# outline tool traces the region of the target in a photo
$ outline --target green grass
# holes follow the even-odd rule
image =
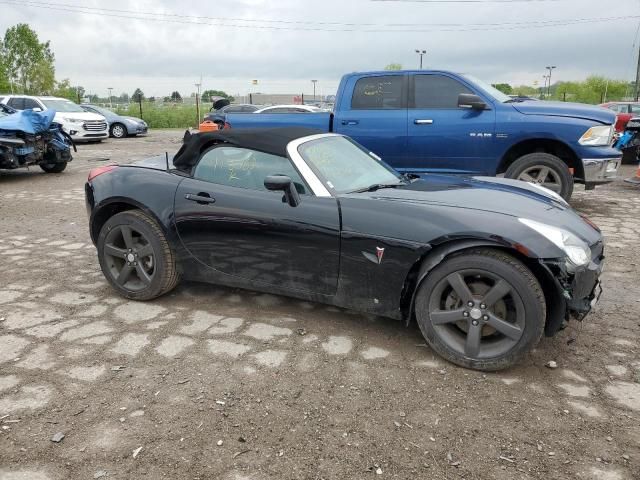
[[[177,105],[159,106],[149,103],[142,103],[142,119],[146,121],[150,128],[196,128],[206,112],[201,109],[201,118],[197,121],[196,114],[196,109],[195,105],[191,106]],[[116,110],[116,114],[140,117],[140,110],[138,104],[132,104],[127,108],[120,108]]]

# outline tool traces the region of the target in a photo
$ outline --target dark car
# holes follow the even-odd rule
[[[461,366],[493,371],[512,365],[533,348],[544,333],[552,337],[571,316],[581,321],[598,299],[604,240],[597,227],[577,214],[560,196],[542,187],[515,180],[427,175],[425,180],[401,175],[345,135],[311,133],[305,128],[213,131],[187,136],[176,156],[159,156],[124,166],[106,166],[91,171],[85,188],[91,234],[104,275],[116,291],[129,299],[150,300],[171,291],[181,278],[286,295],[406,321],[416,320],[428,343],[445,358]]]
[[[215,102],[211,112],[205,115],[204,120],[212,121],[220,126],[224,125],[226,114],[235,113],[254,113],[262,107],[258,105],[246,104],[230,104],[225,100],[220,100]]]

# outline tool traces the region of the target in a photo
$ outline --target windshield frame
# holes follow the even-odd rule
[[[406,184],[405,178],[398,172],[386,163],[375,154],[362,146],[349,137],[344,135],[332,133],[326,133],[301,138],[291,142],[287,146],[287,153],[305,179],[308,181],[313,192],[318,196],[327,196],[332,197],[365,191],[371,185],[363,185],[348,191],[339,191],[335,189],[331,183],[312,163],[307,161],[298,149],[305,144],[334,137],[342,138],[349,142],[363,153],[373,164],[380,165],[390,173],[399,181],[391,186],[398,186]],[[310,179],[310,173],[313,178]]]
[[[513,102],[513,98],[510,97],[486,82],[472,75],[468,74],[460,74],[469,84],[475,87],[494,100],[500,103],[506,103]]]
[[[65,99],[56,99],[50,98],[52,99],[41,99],[42,103],[44,104],[47,109],[54,110],[58,113],[87,113],[81,106],[69,100]],[[62,110],[56,107],[60,105],[68,103],[76,106],[78,110]]]

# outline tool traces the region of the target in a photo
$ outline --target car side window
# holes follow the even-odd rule
[[[351,108],[355,110],[374,110],[403,109],[405,104],[404,99],[404,76],[400,75],[395,75],[391,76],[383,76],[367,77],[359,79],[355,85],[352,99]]]
[[[471,90],[455,79],[442,75],[414,75],[414,93],[412,105],[409,108],[422,109],[458,109],[458,98],[459,94],[474,94]]]
[[[193,177],[196,179],[218,184],[247,189],[267,191],[264,185],[264,179],[271,175],[285,175],[291,178],[300,194],[306,194],[309,190],[307,186],[293,166],[288,158],[243,148],[227,146],[214,146],[203,153],[193,172]]]
[[[640,114],[640,105],[631,104],[629,105],[630,111],[630,113],[635,114]]]
[[[25,98],[24,101],[24,109],[43,108],[34,100],[29,98]]]
[[[24,106],[25,102],[24,103],[24,98],[18,97],[14,97],[9,100],[8,105],[18,110],[24,110]]]

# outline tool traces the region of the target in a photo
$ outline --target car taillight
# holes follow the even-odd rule
[[[117,168],[117,165],[107,165],[109,166],[104,166],[92,169],[89,173],[88,176],[88,181],[90,181],[94,179],[100,175],[107,173]]]

